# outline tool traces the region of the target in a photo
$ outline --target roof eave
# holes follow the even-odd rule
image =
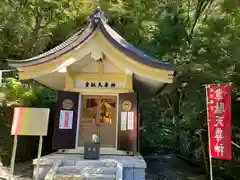
[[[160,62],[154,61],[150,61],[141,56],[139,56],[130,50],[128,49],[111,36],[111,35],[107,30],[102,22],[101,21],[100,27],[99,25],[100,30],[103,34],[106,39],[116,48],[128,56],[137,61],[141,63],[151,67],[154,68],[158,68],[166,70],[174,71],[175,73],[176,67],[175,65],[174,65],[159,61]]]
[[[11,67],[18,68],[36,65],[38,64],[42,64],[50,61],[60,56],[69,52],[78,46],[85,42],[86,42],[96,29],[98,25],[99,24],[95,24],[94,26],[91,24],[90,23],[87,27],[79,31],[78,33],[80,32],[79,36],[73,41],[71,43],[67,44],[61,48],[57,50],[50,53],[47,53],[51,51],[51,50],[47,52],[45,56],[44,57],[42,53],[41,55],[29,59],[21,60],[9,60],[11,59],[6,60],[9,66]],[[66,41],[62,43],[63,45]],[[85,35],[84,32],[87,32]]]

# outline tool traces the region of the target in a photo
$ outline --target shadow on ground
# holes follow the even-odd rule
[[[207,179],[203,173],[201,168],[194,166],[185,161],[178,158],[174,155],[161,155],[157,156],[145,157],[144,158],[147,163],[146,176],[146,180],[203,180]]]

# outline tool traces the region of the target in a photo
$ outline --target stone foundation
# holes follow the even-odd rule
[[[39,176],[39,180],[72,179],[101,179],[132,180],[145,180],[145,174],[146,164],[144,160],[140,154],[134,156],[112,155],[101,155],[99,160],[84,160],[83,155],[75,154],[66,154],[55,153],[45,156],[41,157],[40,164]],[[34,178],[36,174],[37,159],[33,160],[34,170]]]

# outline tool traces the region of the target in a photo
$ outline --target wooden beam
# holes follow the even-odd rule
[[[98,63],[98,72],[99,74],[103,74],[104,72],[104,65],[102,60],[99,60]]]
[[[81,92],[95,94],[103,93],[104,94],[113,94],[126,93],[130,91],[127,89],[113,89],[111,88],[107,89],[91,88],[87,89],[89,88],[74,88],[69,91],[76,92]],[[67,89],[63,89],[66,90],[67,92]]]
[[[131,90],[130,91],[131,93],[133,90],[133,79],[132,74],[126,74],[125,77],[125,89]]]
[[[100,74],[102,75],[91,73],[93,74],[81,73],[82,74],[76,73],[73,78],[74,81],[80,80],[91,81],[107,81],[120,82],[124,82],[125,80],[125,74]]]
[[[70,72],[70,71],[67,67],[67,72],[65,74],[65,88],[63,89],[69,90],[74,88],[74,81],[72,76],[72,72]]]

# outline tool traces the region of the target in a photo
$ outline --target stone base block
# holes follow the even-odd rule
[[[52,165],[40,165],[38,175],[38,180],[44,180],[46,176],[52,167]],[[38,166],[34,165],[33,178],[34,180],[36,177],[37,171],[37,167]]]
[[[105,171],[100,171],[105,176],[113,176],[117,178],[115,179],[122,180],[145,180],[145,174],[146,164],[144,160],[140,154],[133,156],[117,155],[119,156],[113,155],[101,155],[99,160],[84,160],[84,155],[74,154],[56,153],[41,157],[40,163],[40,167],[38,175],[39,175],[39,180],[54,180],[56,176],[61,179],[69,175],[65,174],[61,174],[60,171],[61,169],[64,170],[79,168],[81,171],[78,172],[83,172],[82,169],[83,167],[87,167],[95,169],[105,167]],[[33,160],[34,168],[34,177],[36,176],[37,160]],[[81,177],[82,173],[75,172],[72,177],[78,176]],[[112,171],[115,167],[114,173],[113,175]],[[99,176],[99,174],[95,174],[95,176]],[[95,179],[101,177],[94,177]],[[110,170],[106,170],[107,167]],[[110,180],[113,177],[109,177]],[[87,177],[82,176],[85,178]]]

